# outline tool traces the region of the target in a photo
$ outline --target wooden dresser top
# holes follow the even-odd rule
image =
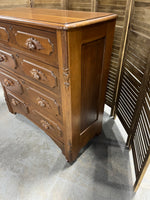
[[[67,29],[88,25],[93,24],[104,21],[110,20],[115,18],[118,16],[115,14],[110,13],[92,12],[75,11],[67,10],[59,10],[49,9],[29,8],[17,8],[13,9],[1,9],[0,12],[0,20],[6,21],[5,20],[9,21],[20,22],[25,24],[29,23],[33,25],[44,26],[51,27],[49,28],[63,29]]]

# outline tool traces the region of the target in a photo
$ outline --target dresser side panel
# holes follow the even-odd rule
[[[70,72],[70,78],[69,82],[71,110],[71,118],[72,152],[72,158],[74,159],[77,157],[78,153],[82,147],[86,145],[94,136],[100,134],[102,126],[102,117],[104,108],[105,96],[109,66],[113,37],[114,28],[115,24],[115,20],[110,21],[97,24],[68,31],[68,64]]]
[[[105,41],[104,38],[97,40],[82,45],[82,58],[81,69],[81,89],[82,93],[81,98],[81,132],[83,131],[91,125],[98,119],[99,105],[99,91],[101,74],[103,58],[104,44]]]
[[[62,108],[63,122],[65,135],[64,133],[64,153],[66,158],[70,163],[73,159],[72,158],[72,149],[73,137],[72,118],[72,112],[71,99],[71,95],[70,68],[68,61],[69,60],[68,43],[68,33],[67,31],[57,30],[57,38],[58,52],[59,72],[60,84],[61,94]]]

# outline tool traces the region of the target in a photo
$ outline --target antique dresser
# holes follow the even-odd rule
[[[67,160],[72,163],[77,157],[79,152],[88,142],[92,138],[100,133],[102,124],[102,119],[105,97],[106,86],[112,47],[116,15],[109,13],[99,13],[58,10],[27,8],[18,8],[12,9],[0,10],[0,80],[3,87],[6,100],[10,113],[21,113],[36,124],[50,136],[61,149]]]

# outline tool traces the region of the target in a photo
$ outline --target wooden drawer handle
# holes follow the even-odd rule
[[[46,105],[44,101],[45,100],[38,100],[38,102],[37,102],[40,107],[46,107]]]
[[[50,129],[54,131],[56,132],[54,133],[57,133],[61,138],[63,136],[62,132],[58,125],[54,125],[54,126],[50,124],[46,121],[45,120],[41,120],[40,122],[45,129]]]
[[[14,99],[12,99],[11,102],[14,106],[17,106],[19,103],[20,102]]]
[[[41,122],[42,126],[46,129],[49,129],[51,126],[47,121],[43,120],[41,120]]]
[[[39,80],[41,78],[39,74],[39,71],[37,69],[33,69],[30,71],[33,78],[37,80]]]
[[[33,68],[30,72],[33,78],[37,80],[42,80],[43,81],[47,80],[47,79],[44,73],[41,71],[37,69],[35,69]]]
[[[25,47],[26,45],[27,49],[32,50],[37,50],[35,49],[39,50],[43,49],[43,48],[39,41],[34,38],[28,38],[25,43]]]
[[[0,55],[0,62],[6,61],[5,62],[7,61],[7,57],[5,55],[1,54]]]
[[[13,86],[14,84],[12,81],[6,78],[4,80],[4,85],[7,87]]]

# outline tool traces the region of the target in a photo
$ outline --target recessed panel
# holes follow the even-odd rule
[[[101,73],[103,59],[104,39],[101,39],[88,43],[82,45],[82,59],[81,70],[82,76],[81,74],[82,79],[81,84],[82,91],[81,96],[81,132],[83,131],[96,121],[98,117],[99,105],[99,92]]]

